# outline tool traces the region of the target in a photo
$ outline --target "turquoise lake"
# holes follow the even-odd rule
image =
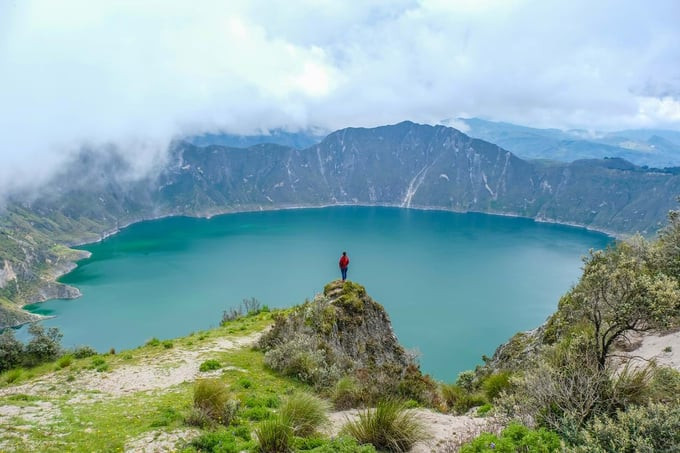
[[[453,381],[459,372],[480,363],[482,354],[492,355],[496,347],[518,331],[534,328],[556,309],[559,298],[576,281],[581,271],[581,258],[591,248],[603,248],[613,240],[606,235],[572,227],[534,222],[527,219],[487,215],[371,207],[337,207],[231,214],[205,219],[177,217],[137,223],[104,241],[80,247],[93,253],[91,257],[78,263],[78,268],[60,280],[81,289],[83,296],[75,300],[55,300],[27,307],[33,312],[56,316],[43,324],[61,328],[65,347],[88,344],[100,350],[134,348],[152,337],[169,338],[219,325],[223,309],[236,305],[244,298],[254,297],[271,307],[288,307],[315,296],[327,282],[340,277],[337,262],[344,249],[351,259],[348,278],[365,286],[371,296],[386,307],[399,340],[408,348],[419,349],[422,369],[440,380]]]

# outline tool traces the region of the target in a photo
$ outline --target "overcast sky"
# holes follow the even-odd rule
[[[284,1],[58,0],[0,0],[0,191],[26,180],[38,181],[82,144],[117,143],[143,168],[163,153],[168,141],[177,135],[219,131],[249,133],[275,128],[295,129],[317,127],[331,130],[348,126],[372,126],[409,120],[434,124],[445,118],[474,116],[540,127],[602,129],[607,130],[644,127],[680,129],[680,1],[505,0],[361,1],[288,0]]]

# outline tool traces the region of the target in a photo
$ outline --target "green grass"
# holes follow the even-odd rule
[[[127,442],[150,431],[166,431],[186,427],[184,420],[193,407],[193,382],[153,391],[108,398],[95,391],[77,390],[77,400],[73,400],[72,385],[78,385],[78,375],[105,365],[114,370],[119,367],[157,361],[174,353],[174,349],[194,350],[218,339],[246,335],[262,329],[271,322],[271,313],[262,313],[229,323],[225,326],[172,340],[175,348],[167,349],[161,344],[144,346],[114,355],[98,355],[81,359],[73,358],[68,366],[58,370],[57,361],[26,370],[11,370],[0,375],[0,385],[5,386],[28,382],[51,373],[55,376],[55,387],[36,396],[21,394],[0,398],[0,404],[19,406],[35,405],[42,401],[53,406],[55,417],[48,423],[17,418],[22,427],[0,426],[0,437],[7,442],[3,448],[13,451],[63,452],[122,451]],[[227,368],[216,378],[229,389],[230,396],[241,403],[242,410],[249,409],[274,416],[281,401],[278,395],[290,394],[309,388],[292,379],[281,376],[265,368],[262,352],[245,348],[212,353],[212,359]],[[262,421],[239,416],[238,425],[225,428],[225,446],[235,436],[235,445],[246,450],[253,448],[257,441],[247,438]]]
[[[285,399],[279,410],[279,416],[292,428],[294,435],[305,437],[312,435],[322,426],[328,422],[328,413],[330,406],[326,401],[322,400],[316,396],[306,392],[296,392]]]

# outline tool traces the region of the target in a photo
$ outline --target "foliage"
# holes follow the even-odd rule
[[[226,386],[223,382],[217,379],[202,379],[196,381],[194,386],[193,403],[193,410],[188,420],[189,423],[201,426],[214,424],[229,425],[236,415],[238,408],[236,401],[231,398]]]
[[[332,390],[330,398],[335,408],[339,410],[347,409],[358,406],[362,400],[362,393],[355,378],[349,376],[345,376],[338,380]]]
[[[583,443],[577,450],[583,452],[645,453],[677,451],[678,446],[680,446],[680,405],[652,404],[646,407],[632,407],[624,412],[620,411],[613,417],[605,416],[598,417],[589,424],[586,431]]]
[[[489,401],[493,401],[501,392],[510,388],[511,387],[510,378],[510,373],[505,371],[493,374],[484,379],[481,385],[483,391],[486,397]]]
[[[5,329],[0,336],[0,372],[13,368],[21,363],[24,352],[23,344],[15,337],[13,329]]]
[[[641,240],[635,243],[619,243],[616,247],[601,251],[591,251],[590,256],[585,259],[584,272],[579,282],[568,296],[568,302],[564,307],[576,321],[580,319],[589,322],[591,339],[600,368],[604,368],[612,346],[619,339],[625,339],[627,333],[635,331],[639,332],[666,326],[677,315],[680,304],[680,292],[678,281],[656,270],[648,261],[649,246]]]
[[[87,346],[78,346],[80,347],[76,347],[73,351],[73,354],[74,358],[78,359],[90,357],[96,355],[97,355],[97,351],[92,348],[93,347]]]
[[[405,408],[403,402],[389,399],[379,402],[374,409],[369,409],[359,412],[357,420],[347,422],[342,429],[342,433],[353,437],[361,444],[369,443],[380,449],[395,452],[404,452],[410,450],[415,443],[427,439],[427,432],[424,425],[416,418],[410,410]]]
[[[199,371],[204,372],[216,370],[221,368],[221,366],[220,362],[214,359],[210,359],[201,363],[199,367]]]
[[[307,450],[300,450],[303,451],[307,451],[311,453],[376,453],[375,448],[371,445],[359,445],[355,439],[348,437],[339,437],[326,442],[320,446]]]
[[[255,430],[255,435],[257,439],[259,451],[263,453],[285,453],[289,451],[293,435],[292,429],[285,420],[280,417],[276,417],[260,423]]]
[[[153,337],[144,344],[147,346],[157,346],[161,344],[161,342],[158,338],[154,337]]]
[[[486,399],[483,394],[469,391],[462,387],[454,384],[442,384],[440,390],[445,403],[449,410],[457,414],[463,414],[473,407],[480,406],[487,403]]]
[[[205,432],[191,440],[190,445],[200,451],[226,453],[238,453],[244,451],[248,451],[255,445],[250,440],[250,435],[247,431],[247,438],[244,439],[244,433],[235,429],[228,430],[222,427],[218,429]]]
[[[467,370],[459,373],[455,385],[463,388],[469,392],[470,392],[474,389],[475,372],[471,370]]]
[[[56,365],[57,369],[61,369],[65,368],[69,366],[73,363],[74,357],[74,356],[70,354],[67,354],[62,356],[57,360]]]
[[[532,430],[518,423],[511,423],[508,427],[503,430],[500,436],[488,433],[483,433],[472,441],[461,447],[460,453],[484,453],[488,452],[509,453],[521,452],[542,453],[548,453],[561,451],[561,443],[559,437],[554,433],[541,428],[537,430]]]
[[[328,421],[328,417],[327,413],[329,409],[328,403],[309,393],[305,392],[298,392],[291,395],[284,400],[279,410],[279,415],[292,429],[293,433],[297,436],[306,437],[316,432],[322,425]]]
[[[63,336],[57,328],[50,328],[46,329],[40,324],[35,323],[30,325],[28,331],[32,338],[25,347],[26,363],[30,365],[35,365],[44,362],[53,360],[58,357],[61,352],[61,348],[60,341]]]

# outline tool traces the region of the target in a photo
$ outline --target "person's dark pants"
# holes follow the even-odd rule
[[[348,268],[344,267],[346,268],[341,268],[342,280],[343,281],[345,281],[347,277],[347,272]]]

